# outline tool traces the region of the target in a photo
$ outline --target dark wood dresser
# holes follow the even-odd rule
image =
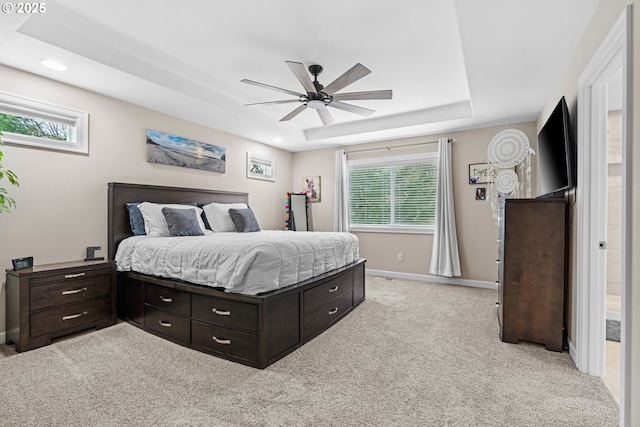
[[[501,202],[499,222],[498,293],[498,317],[501,341],[516,343],[520,340],[544,344],[548,350],[563,351],[565,336],[565,301],[567,270],[567,205],[564,198],[540,198],[538,199],[506,199]]]
[[[89,328],[101,328],[115,324],[117,320],[117,309],[115,264],[111,261],[77,261],[36,266],[20,271],[11,270],[7,272],[6,280],[7,286],[7,344],[15,343],[16,351],[20,352],[51,344],[51,339]]]

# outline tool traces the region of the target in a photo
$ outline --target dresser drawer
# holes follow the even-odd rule
[[[192,318],[199,321],[211,323],[216,325],[234,328],[256,333],[258,329],[257,312],[257,306],[253,304],[222,300],[217,298],[200,296],[193,300],[192,314]]]
[[[174,289],[165,287],[161,287],[147,284],[145,291],[145,303],[161,309],[170,312],[185,316],[190,316],[191,312],[191,293],[181,291]]]
[[[103,299],[88,301],[45,310],[30,314],[31,337],[35,337],[51,333],[57,333],[79,325],[95,323],[103,319],[109,319],[111,316],[111,298],[103,298]]]
[[[105,274],[74,279],[68,279],[58,282],[54,282],[30,287],[30,307],[32,311],[74,303],[86,300],[109,296],[111,289],[111,274]]]
[[[352,301],[353,291],[351,290],[344,293],[338,298],[310,314],[305,316],[303,322],[303,339],[306,339],[325,329],[333,322],[338,319],[348,310],[352,307]]]
[[[172,313],[166,312],[147,305],[145,308],[145,327],[159,333],[173,338],[182,342],[188,343],[190,339],[190,320]]]
[[[192,321],[192,345],[216,352],[234,356],[244,359],[253,361],[257,361],[258,355],[258,342],[257,335],[247,333],[218,326],[203,323],[196,321]]]
[[[315,287],[304,292],[304,313],[305,315],[310,313],[321,307],[340,296],[347,291],[353,289],[353,273],[348,273],[334,280]]]

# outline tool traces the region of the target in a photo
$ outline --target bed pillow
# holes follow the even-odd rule
[[[201,226],[198,220],[199,215],[196,209],[178,209],[166,207],[162,207],[162,212],[167,224],[170,236],[199,236],[204,235],[204,231]]]
[[[229,209],[229,213],[233,222],[235,226],[236,231],[241,232],[255,232],[260,230],[257,220],[250,207],[243,209],[237,209],[233,208]]]
[[[139,202],[132,203],[126,203],[126,207],[129,215],[129,219],[131,230],[134,235],[145,235],[146,233],[144,223],[144,219],[141,212],[138,208]]]
[[[145,228],[148,237],[167,237],[171,236],[168,226],[163,214],[162,209],[166,207],[177,209],[185,209],[194,210],[197,214],[198,223],[203,233],[205,229],[200,215],[202,211],[199,207],[181,204],[161,204],[146,202],[138,204],[138,208],[143,215]]]
[[[247,205],[244,203],[210,203],[203,206],[203,208],[211,230],[215,232],[231,232],[236,231],[235,225],[231,218],[229,211],[231,208],[236,209],[246,209]]]

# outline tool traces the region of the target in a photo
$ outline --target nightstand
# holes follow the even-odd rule
[[[14,343],[18,353],[51,344],[51,339],[89,328],[99,329],[116,323],[116,283],[115,264],[109,260],[99,261],[80,261],[42,265],[18,271],[12,270],[7,271],[6,282],[6,306],[7,344]]]

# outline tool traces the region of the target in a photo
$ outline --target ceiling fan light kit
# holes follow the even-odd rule
[[[314,78],[313,82],[301,62],[285,61],[307,93],[301,93],[245,79],[240,82],[286,93],[297,97],[297,99],[265,102],[246,104],[246,106],[284,104],[284,103],[302,103],[279,121],[288,121],[306,109],[309,108],[317,111],[323,125],[329,125],[335,122],[332,116],[326,107],[331,107],[368,117],[376,111],[343,102],[345,100],[367,100],[392,99],[392,90],[365,91],[336,94],[340,90],[365,76],[372,71],[358,63],[327,86],[323,86],[317,79],[318,75],[323,71],[323,67],[316,64],[308,66],[308,70]]]

